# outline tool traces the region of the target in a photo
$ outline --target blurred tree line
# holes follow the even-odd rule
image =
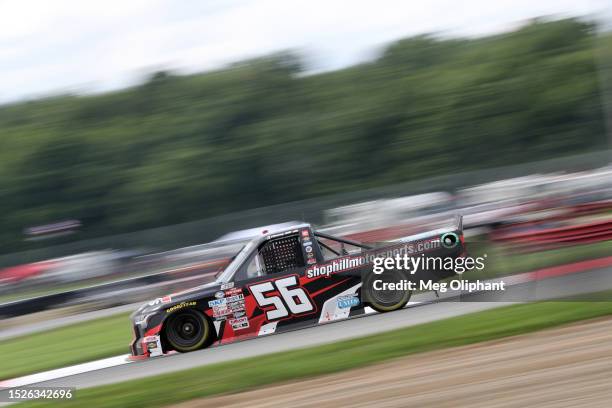
[[[476,39],[443,39],[427,35],[404,39],[387,46],[376,60],[339,70],[306,76],[301,58],[288,52],[237,63],[221,70],[185,76],[159,71],[138,86],[116,92],[90,96],[67,95],[0,106],[0,240],[5,251],[24,247],[22,229],[66,219],[80,219],[84,226],[80,238],[115,233],[185,221],[243,209],[398,182],[443,173],[511,164],[598,149],[607,146],[595,56],[604,43],[595,40],[595,25],[575,18],[555,21],[535,20],[513,32]]]

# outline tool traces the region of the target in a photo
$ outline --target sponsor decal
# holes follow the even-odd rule
[[[312,258],[308,258],[307,262],[309,265],[316,264],[316,259]]]
[[[242,294],[242,289],[240,288],[231,288],[227,290],[225,290],[225,295],[228,296],[232,296],[240,294]]]
[[[212,308],[213,313],[213,317],[217,320],[225,320],[228,316],[233,315],[234,318],[245,316],[246,312],[245,309],[245,305],[243,301],[234,302]]]
[[[168,303],[171,301],[171,297],[169,296],[165,296],[163,297],[154,299],[148,303],[148,306],[155,306],[161,304]]]
[[[364,257],[348,257],[334,260],[326,264],[309,267],[306,271],[306,276],[309,278],[313,278],[321,276],[325,276],[328,277],[332,274],[356,268],[364,264]]]
[[[241,318],[230,319],[229,322],[233,329],[235,330],[239,330],[249,328],[249,323],[247,317],[239,317]]]
[[[352,294],[350,295],[346,295],[338,296],[337,301],[337,306],[340,308],[349,308],[360,305],[360,301],[356,294]]]
[[[229,304],[239,302],[244,303],[244,295],[240,293],[240,294],[235,295],[223,298],[212,300],[208,302],[208,306],[211,307],[215,307]]]
[[[245,309],[245,305],[244,302],[233,302],[227,304],[226,307],[233,311],[240,311]]]
[[[245,308],[244,295],[241,293],[222,298],[209,301],[207,305],[212,308],[214,317],[225,316],[231,314],[236,311],[243,311]]]
[[[220,299],[225,297],[225,293],[223,291],[219,291],[215,293],[214,296],[216,299]]]
[[[312,245],[312,241],[308,240],[303,241],[303,246],[307,246]]]
[[[217,318],[217,320],[223,320],[228,316],[232,314],[233,312],[231,309],[224,306],[220,307],[213,307],[213,317]]]
[[[312,253],[313,249],[312,246],[308,245],[310,246],[306,246],[305,249],[307,253]]]
[[[239,300],[244,300],[244,298],[243,294],[239,293],[241,294],[234,295],[226,298],[228,303],[232,302],[241,301]]]
[[[167,309],[166,312],[169,313],[186,307],[195,306],[197,302],[193,301],[189,301],[191,302],[182,302]]]
[[[144,352],[148,352],[150,357],[158,356],[163,354],[160,337],[158,336],[147,336],[142,339],[142,344]]]
[[[229,283],[224,283],[222,284],[220,289],[223,290],[225,290],[230,289],[234,287],[234,282],[227,282]]]
[[[227,298],[220,298],[222,299],[217,299],[209,301],[208,304],[209,307],[219,307],[217,306],[225,305],[227,302]]]
[[[288,235],[294,234],[298,232],[298,230],[296,229],[288,231],[282,232],[281,232],[270,235],[267,238],[268,240],[273,238],[282,237]]]

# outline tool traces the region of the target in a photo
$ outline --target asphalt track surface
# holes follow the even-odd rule
[[[419,300],[427,301],[426,297],[436,302],[418,304],[403,310],[386,314],[376,314],[299,330],[244,341],[185,354],[172,355],[110,367],[35,383],[42,386],[66,386],[84,388],[120,382],[178,371],[200,366],[294,349],[324,344],[377,333],[494,308],[517,302],[535,301],[612,289],[612,268],[603,268],[590,271],[560,276],[540,281],[522,283],[518,282],[493,302],[491,296],[485,295],[460,296],[450,293],[441,295],[448,299],[437,299],[431,294],[423,294]],[[6,396],[7,390],[0,391],[0,397]]]

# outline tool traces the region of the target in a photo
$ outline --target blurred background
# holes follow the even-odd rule
[[[0,312],[3,329],[31,322],[31,317],[53,309],[56,314],[72,315],[134,303],[211,280],[259,227],[306,221],[328,232],[367,242],[394,239],[420,232],[457,213],[464,215],[464,227],[476,250],[496,254],[485,276],[500,276],[612,255],[612,38],[609,7],[603,2],[502,2],[498,4],[434,2],[426,10],[413,5],[388,2],[357,6],[350,2],[308,2],[289,7],[278,2],[187,2],[178,8],[169,2],[132,2],[124,8],[113,2],[87,5],[68,1],[32,13],[26,2],[0,3],[0,100]]]

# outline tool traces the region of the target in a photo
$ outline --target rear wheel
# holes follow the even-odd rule
[[[210,337],[211,330],[211,326],[208,320],[198,311],[191,309],[185,309],[168,317],[164,326],[164,331],[166,340],[169,346],[173,349],[180,352],[189,352],[203,347],[207,342]]]
[[[383,287],[383,284],[401,284],[405,279],[404,274],[398,271],[393,270],[377,275],[370,273],[363,284],[362,292],[364,295],[364,302],[378,312],[388,312],[398,310],[404,307],[408,302],[411,296],[411,290],[376,290],[374,287],[374,281],[380,280],[376,287]]]

